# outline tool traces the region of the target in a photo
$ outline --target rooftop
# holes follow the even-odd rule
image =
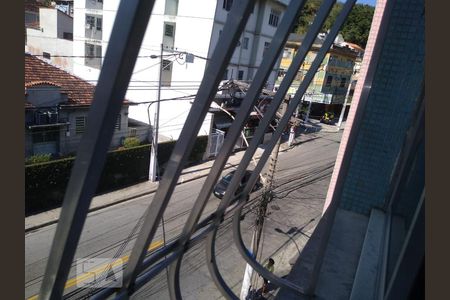
[[[26,92],[28,88],[40,85],[52,85],[61,88],[61,92],[67,94],[68,100],[65,106],[83,106],[90,105],[93,98],[95,86],[82,79],[71,74],[25,52],[25,78],[24,83]],[[131,104],[126,99],[125,103]],[[26,107],[29,107],[30,105],[26,103]]]

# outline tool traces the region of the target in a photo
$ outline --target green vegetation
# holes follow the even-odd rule
[[[126,148],[131,148],[136,147],[140,145],[140,140],[136,137],[128,137],[124,139],[123,143],[123,147]]]
[[[365,48],[367,41],[373,16],[374,12],[374,7],[364,4],[356,4],[353,8],[348,17],[341,30],[341,33],[346,41],[357,44],[364,48]],[[294,29],[295,32],[301,34],[305,34],[316,15],[323,0],[308,0],[305,5]],[[337,16],[343,7],[343,3],[337,2],[333,7],[323,26],[322,31],[325,32],[329,30],[335,21]]]
[[[51,154],[37,154],[32,156],[27,159],[26,159],[25,163],[26,165],[42,163],[47,162],[51,160]]]
[[[68,158],[36,163],[25,166],[25,214],[28,215],[54,208],[61,205],[67,186],[75,159],[74,157]],[[126,187],[144,181],[148,180],[148,176],[150,155],[150,144],[135,147],[118,149],[108,153],[104,167],[97,187],[96,194],[100,194]],[[207,146],[208,136],[203,136],[197,138],[190,156],[189,155],[187,166],[200,162]],[[169,142],[158,144],[158,164],[162,174],[175,145],[175,141]]]

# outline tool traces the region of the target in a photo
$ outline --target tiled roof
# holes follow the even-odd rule
[[[57,87],[61,87],[61,86],[54,83],[55,82],[48,81],[44,81],[40,80],[42,81],[36,81],[26,82],[25,84],[25,88],[26,88],[38,85],[52,85]]]
[[[362,47],[354,43],[346,42],[346,43],[349,47],[353,48],[358,51],[362,52],[365,50]]]
[[[68,101],[65,105],[76,106],[83,106],[91,104],[93,97],[95,86],[78,77],[45,62],[40,59],[29,54],[25,53],[25,90],[31,86],[42,85],[52,85],[60,87],[62,93],[66,93],[68,97]],[[125,100],[124,103],[132,104]]]

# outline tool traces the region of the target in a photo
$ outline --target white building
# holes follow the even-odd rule
[[[229,0],[158,0],[155,4],[129,87],[126,97],[135,102],[153,101],[157,99],[157,92],[159,76],[160,44],[164,45],[164,51],[161,99],[173,98],[196,94],[204,73],[207,59],[211,57],[220,36],[233,1]],[[74,73],[90,82],[95,82],[98,78],[102,62],[119,4],[119,0],[75,0],[74,15]],[[223,79],[235,79],[251,81],[266,49],[269,45],[289,1],[264,0],[266,1],[256,1],[253,11]],[[178,139],[180,133],[190,108],[192,99],[177,100],[161,102],[159,134],[171,139]],[[130,117],[148,123],[147,103],[129,109]],[[211,127],[211,116],[208,114],[198,135],[208,135]],[[278,63],[269,78],[267,87],[272,88],[276,78]],[[153,123],[154,109],[156,105],[152,105],[150,109],[151,123]],[[173,50],[195,55],[178,55]],[[156,54],[158,58],[149,58]]]
[[[36,20],[32,23],[26,24],[26,40],[25,51],[43,58],[49,62],[60,67],[69,72],[73,72],[73,60],[71,56],[73,55],[73,18],[67,14],[53,7],[38,7],[38,14],[36,11]]]

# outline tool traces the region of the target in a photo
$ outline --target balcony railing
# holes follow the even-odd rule
[[[347,0],[305,77],[288,105],[249,180],[242,193],[235,198],[235,193],[258,146],[276,114],[307,53],[317,36],[335,1],[325,0],[319,10],[270,105],[262,118],[217,210],[199,223],[200,217],[216,183],[267,80],[306,1],[291,1],[278,25],[277,30],[249,87],[212,167],[192,208],[180,236],[170,243],[147,255],[147,250],[154,237],[181,173],[193,148],[195,140],[216,93],[221,80],[252,11],[255,0],[243,0],[234,2],[219,40],[220,47],[216,47],[206,68],[205,73],[179,139],[176,143],[156,193],[143,218],[143,222],[125,269],[122,288],[103,288],[93,299],[103,299],[114,294],[119,299],[126,299],[162,271],[168,267],[168,285],[171,299],[181,299],[180,282],[180,268],[184,253],[206,238],[206,263],[217,287],[226,299],[239,299],[223,279],[216,262],[215,243],[217,232],[225,214],[233,214],[233,226],[234,240],[241,255],[258,273],[277,286],[290,289],[300,294],[311,294],[312,286],[298,286],[271,273],[255,260],[243,243],[240,231],[241,212],[249,193],[258,179],[260,173],[286,126],[353,6],[356,0]],[[120,3],[88,118],[92,120],[82,138],[65,196],[40,293],[39,299],[61,299],[67,279],[92,198],[98,183],[114,128],[116,117],[120,110],[155,1],[151,0],[127,0]]]

